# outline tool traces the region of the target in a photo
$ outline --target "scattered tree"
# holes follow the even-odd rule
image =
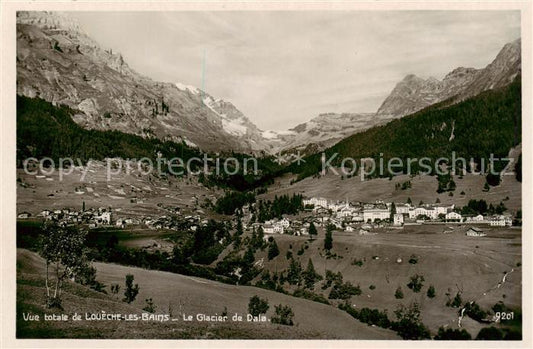
[[[421,288],[423,287],[424,277],[421,275],[416,274],[410,278],[410,282],[406,285],[412,290],[416,293],[420,292]]]
[[[328,251],[332,249],[332,245],[333,241],[332,236],[332,232],[329,228],[329,225],[325,235],[324,245],[324,249]]]
[[[446,306],[457,308],[459,308],[462,304],[462,299],[459,292],[455,295],[455,296],[453,300],[448,299]]]
[[[434,298],[436,296],[436,292],[434,286],[432,285],[430,285],[427,291],[427,297],[432,298]]]
[[[420,316],[420,309],[418,303],[413,303],[408,307],[400,305],[398,309],[394,312],[398,320],[395,324],[395,329],[400,336],[404,339],[413,340],[427,339],[430,338],[430,332],[424,325],[421,321]]]
[[[483,310],[480,307],[476,302],[469,302],[464,306],[465,311],[464,313],[474,320],[481,322],[486,318],[488,314]]]
[[[155,312],[157,307],[156,306],[153,301],[152,298],[149,298],[145,299],[145,301],[146,304],[143,310],[150,313],[154,313]]]
[[[279,255],[279,249],[277,244],[275,240],[272,240],[270,243],[268,251],[268,259],[271,260],[275,258],[275,257]]]
[[[333,286],[331,290],[328,299],[338,299],[347,300],[353,296],[357,296],[362,294],[362,292],[359,285],[355,286],[348,282],[344,283],[340,282],[336,282]]]
[[[404,297],[403,291],[402,290],[400,286],[399,285],[395,292],[395,298],[398,299],[403,299]]]
[[[503,338],[503,333],[498,328],[491,326],[492,327],[483,328],[481,329],[476,338],[476,340],[502,340]]]
[[[311,222],[309,228],[309,234],[311,239],[318,234],[316,227],[313,222]]]
[[[138,284],[133,284],[134,280],[134,276],[132,274],[128,274],[127,273],[125,282],[126,288],[124,295],[123,301],[128,303],[128,304],[133,302],[139,292],[139,288]]]
[[[268,299],[262,299],[256,295],[252,297],[251,297],[249,301],[248,310],[249,314],[250,314],[255,317],[259,316],[261,314],[266,314],[269,308]]]
[[[441,326],[438,331],[438,334],[433,338],[436,340],[471,340],[472,338],[470,334],[464,329],[458,330],[460,329],[453,329],[449,328],[445,329]]]
[[[112,284],[111,287],[111,293],[116,296],[119,293],[120,289],[120,285],[118,284]]]
[[[309,259],[307,267],[303,274],[304,283],[306,288],[310,289],[314,288],[315,283],[323,278],[322,277],[322,276],[316,272],[313,264],[311,259]]]
[[[294,315],[293,311],[291,307],[287,305],[284,306],[280,304],[275,306],[275,316],[272,317],[271,320],[272,323],[284,325],[293,326],[293,319]]]

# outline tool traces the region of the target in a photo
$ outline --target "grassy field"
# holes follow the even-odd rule
[[[150,175],[141,175],[137,170],[133,169],[128,174],[124,169],[120,174],[112,175],[108,182],[104,162],[95,162],[88,168],[75,168],[71,174],[60,177],[58,170],[50,175],[31,175],[17,168],[17,212],[28,212],[35,215],[46,209],[53,210],[67,208],[81,210],[84,201],[86,208],[110,207],[114,209],[115,216],[141,217],[169,214],[162,206],[178,206],[185,212],[191,212],[196,203],[202,204],[207,200],[215,202],[219,192],[208,189],[198,182],[195,177],[187,178],[171,178],[165,179]]]
[[[249,298],[255,295],[268,299],[270,307],[266,317],[271,317],[275,304],[288,304],[293,308],[295,326],[282,326],[269,323],[235,322],[221,323],[189,322],[127,322],[123,321],[105,322],[30,322],[22,320],[22,312],[31,312],[37,314],[58,312],[44,309],[45,293],[43,276],[44,262],[37,254],[20,248],[17,252],[17,337],[22,338],[59,338],[64,337],[87,338],[303,338],[398,339],[394,332],[362,324],[345,313],[333,307],[253,287],[235,286],[170,273],[99,263],[93,263],[97,269],[97,279],[107,285],[118,283],[123,285],[126,273],[133,274],[140,287],[140,293],[131,305],[121,302],[117,297],[96,292],[76,284],[68,283],[64,295],[63,314],[84,313],[117,312],[125,314],[141,313],[145,298],[152,298],[157,307],[156,314],[168,314],[170,309],[174,317],[181,317],[183,313],[193,315],[200,313],[210,315],[221,314],[226,306],[229,315],[236,313],[246,315]]]
[[[307,197],[323,197],[329,200],[347,200],[355,202],[374,202],[379,199],[390,202],[406,202],[409,197],[415,205],[422,201],[426,203],[435,203],[437,198],[444,204],[454,204],[458,206],[465,206],[470,199],[484,199],[489,203],[498,204],[501,200],[512,213],[521,208],[521,183],[513,176],[504,176],[501,185],[492,188],[487,192],[482,191],[486,180],[484,176],[467,174],[462,179],[455,175],[454,180],[457,186],[451,197],[448,192],[437,194],[438,182],[436,176],[416,176],[412,178],[407,175],[396,176],[391,179],[384,178],[361,181],[361,177],[343,178],[336,176],[331,172],[317,179],[310,177],[290,185],[291,180],[296,176],[286,176],[277,180],[275,184],[270,187],[268,193],[262,197],[271,199],[276,195],[299,193]],[[395,184],[401,184],[407,181],[411,181],[412,187],[405,190],[395,190]]]
[[[469,226],[449,225],[422,225],[418,226],[407,226],[403,229],[375,229],[376,235],[361,236],[356,233],[333,232],[333,253],[341,257],[328,259],[324,250],[324,231],[320,228],[318,238],[312,242],[307,242],[307,238],[285,235],[275,236],[281,254],[270,262],[265,254],[257,257],[264,259],[264,268],[273,271],[282,271],[290,266],[285,254],[290,250],[295,258],[299,259],[304,269],[311,258],[317,271],[324,276],[326,269],[342,273],[345,280],[361,287],[362,295],[352,297],[350,301],[355,308],[369,307],[388,311],[390,317],[394,319],[393,311],[401,304],[420,303],[423,321],[435,335],[440,326],[458,328],[458,308],[446,307],[449,292],[451,299],[460,291],[463,302],[474,301],[487,311],[499,301],[520,312],[522,299],[521,290],[521,230],[513,228],[497,228],[481,227],[487,232],[487,237],[467,237],[465,233]],[[425,279],[421,292],[415,293],[407,287],[411,276],[421,274]],[[480,329],[486,326],[467,318],[462,324],[474,338]],[[436,288],[436,297],[431,299],[426,295],[429,284]],[[396,299],[394,294],[399,285],[403,290],[404,299]],[[316,293],[321,293],[327,298],[330,290],[322,291],[319,283],[315,288]],[[309,247],[300,255],[296,254],[305,244]],[[351,264],[355,260],[363,261],[361,266]],[[412,256],[417,260],[416,264],[408,263]],[[501,283],[506,272],[505,282]]]
[[[179,232],[171,230],[166,230],[162,229],[156,230],[149,229],[141,226],[130,226],[132,227],[120,228],[109,227],[107,228],[101,228],[90,230],[87,239],[91,244],[98,245],[105,245],[111,235],[115,235],[118,240],[118,245],[126,248],[143,249],[154,252],[153,251],[157,250],[161,252],[165,251],[171,253],[175,242],[181,236],[189,235],[185,232]]]

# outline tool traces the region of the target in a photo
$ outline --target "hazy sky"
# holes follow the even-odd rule
[[[398,82],[406,75],[412,73],[425,78],[431,76],[442,79],[446,73],[459,66],[481,68],[491,62],[504,44],[520,37],[520,13],[516,11],[453,11],[341,12],[256,12],[81,12],[73,13],[87,33],[104,47],[121,53],[130,67],[155,80],[188,84],[202,88],[211,95],[231,102],[262,129],[284,130],[306,121],[324,112],[374,112]]]

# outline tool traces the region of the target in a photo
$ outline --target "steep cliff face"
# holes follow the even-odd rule
[[[82,31],[77,23],[60,14],[43,12],[19,12],[17,19],[17,93],[31,97],[39,97],[56,104],[65,104],[79,111],[74,120],[83,127],[91,129],[116,130],[141,135],[186,142],[206,150],[217,151],[227,151],[231,150],[249,152],[263,150],[268,147],[261,135],[261,131],[231,104],[214,98],[203,91],[179,83],[175,84],[156,82],[133,71],[119,54],[104,49]]]
[[[494,60],[476,76],[476,78],[460,95],[461,99],[475,95],[486,90],[499,88],[507,85],[511,83],[517,75],[521,73],[521,40],[519,39],[505,45]]]
[[[403,116],[415,112],[433,104],[452,98],[457,102],[478,94],[484,91],[505,86],[511,83],[521,70],[521,41],[519,39],[504,46],[492,63],[483,69],[465,68],[461,67],[457,68],[445,76],[443,80],[438,80],[434,78],[423,79],[414,75],[408,75],[398,83],[377,111],[377,115]]]

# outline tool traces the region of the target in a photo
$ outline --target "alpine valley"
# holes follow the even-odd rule
[[[347,111],[309,115],[310,120],[283,131],[262,130],[234,104],[181,81],[158,82],[133,70],[119,53],[99,45],[67,14],[52,12],[17,12],[17,37],[16,192],[16,338],[170,339],[518,340],[522,339],[523,296],[522,237],[522,98],[521,41],[510,34],[496,44],[503,46],[486,67],[457,68],[440,79],[409,74],[393,88],[376,112]],[[210,42],[220,43],[217,24],[228,24],[230,39],[248,28],[234,18],[250,20],[247,13],[228,11],[205,12],[214,24],[181,14],[167,14],[174,30],[190,29],[184,18],[201,28]],[[294,33],[296,40],[309,35],[345,46],[323,32],[323,13],[283,13],[291,26],[303,27]],[[420,28],[432,27],[441,32],[441,23],[416,22],[417,15],[396,11],[385,11],[387,19],[401,18],[413,40],[433,38]],[[281,12],[259,14],[267,20],[257,30],[270,36]],[[38,317],[56,319],[83,313],[83,321],[37,321]],[[342,56],[332,49],[311,52],[320,59]],[[384,55],[388,66],[408,74],[394,56]],[[260,64],[245,56],[251,72],[267,75]],[[457,12],[438,11],[438,17],[457,24]],[[381,171],[370,171],[360,159],[381,161]],[[365,35],[342,29],[343,40],[366,39]],[[231,46],[239,56],[242,51],[255,50],[256,36],[252,35],[254,45]],[[512,16],[491,11],[507,20],[501,25],[517,27]],[[382,21],[373,21],[369,30],[391,28]],[[354,11],[338,22],[369,16]],[[515,159],[487,166],[490,157]],[[288,73],[289,88],[304,86]],[[87,14],[89,22],[101,20],[101,12]],[[256,162],[258,171],[247,171],[243,165]],[[147,14],[139,13],[132,24],[144,22]],[[173,167],[175,158],[193,166]],[[463,24],[469,25],[474,17],[469,11]],[[422,159],[432,161],[429,172]],[[335,69],[326,72],[335,80]],[[456,30],[442,34],[454,37]],[[311,25],[319,31],[305,30]]]

